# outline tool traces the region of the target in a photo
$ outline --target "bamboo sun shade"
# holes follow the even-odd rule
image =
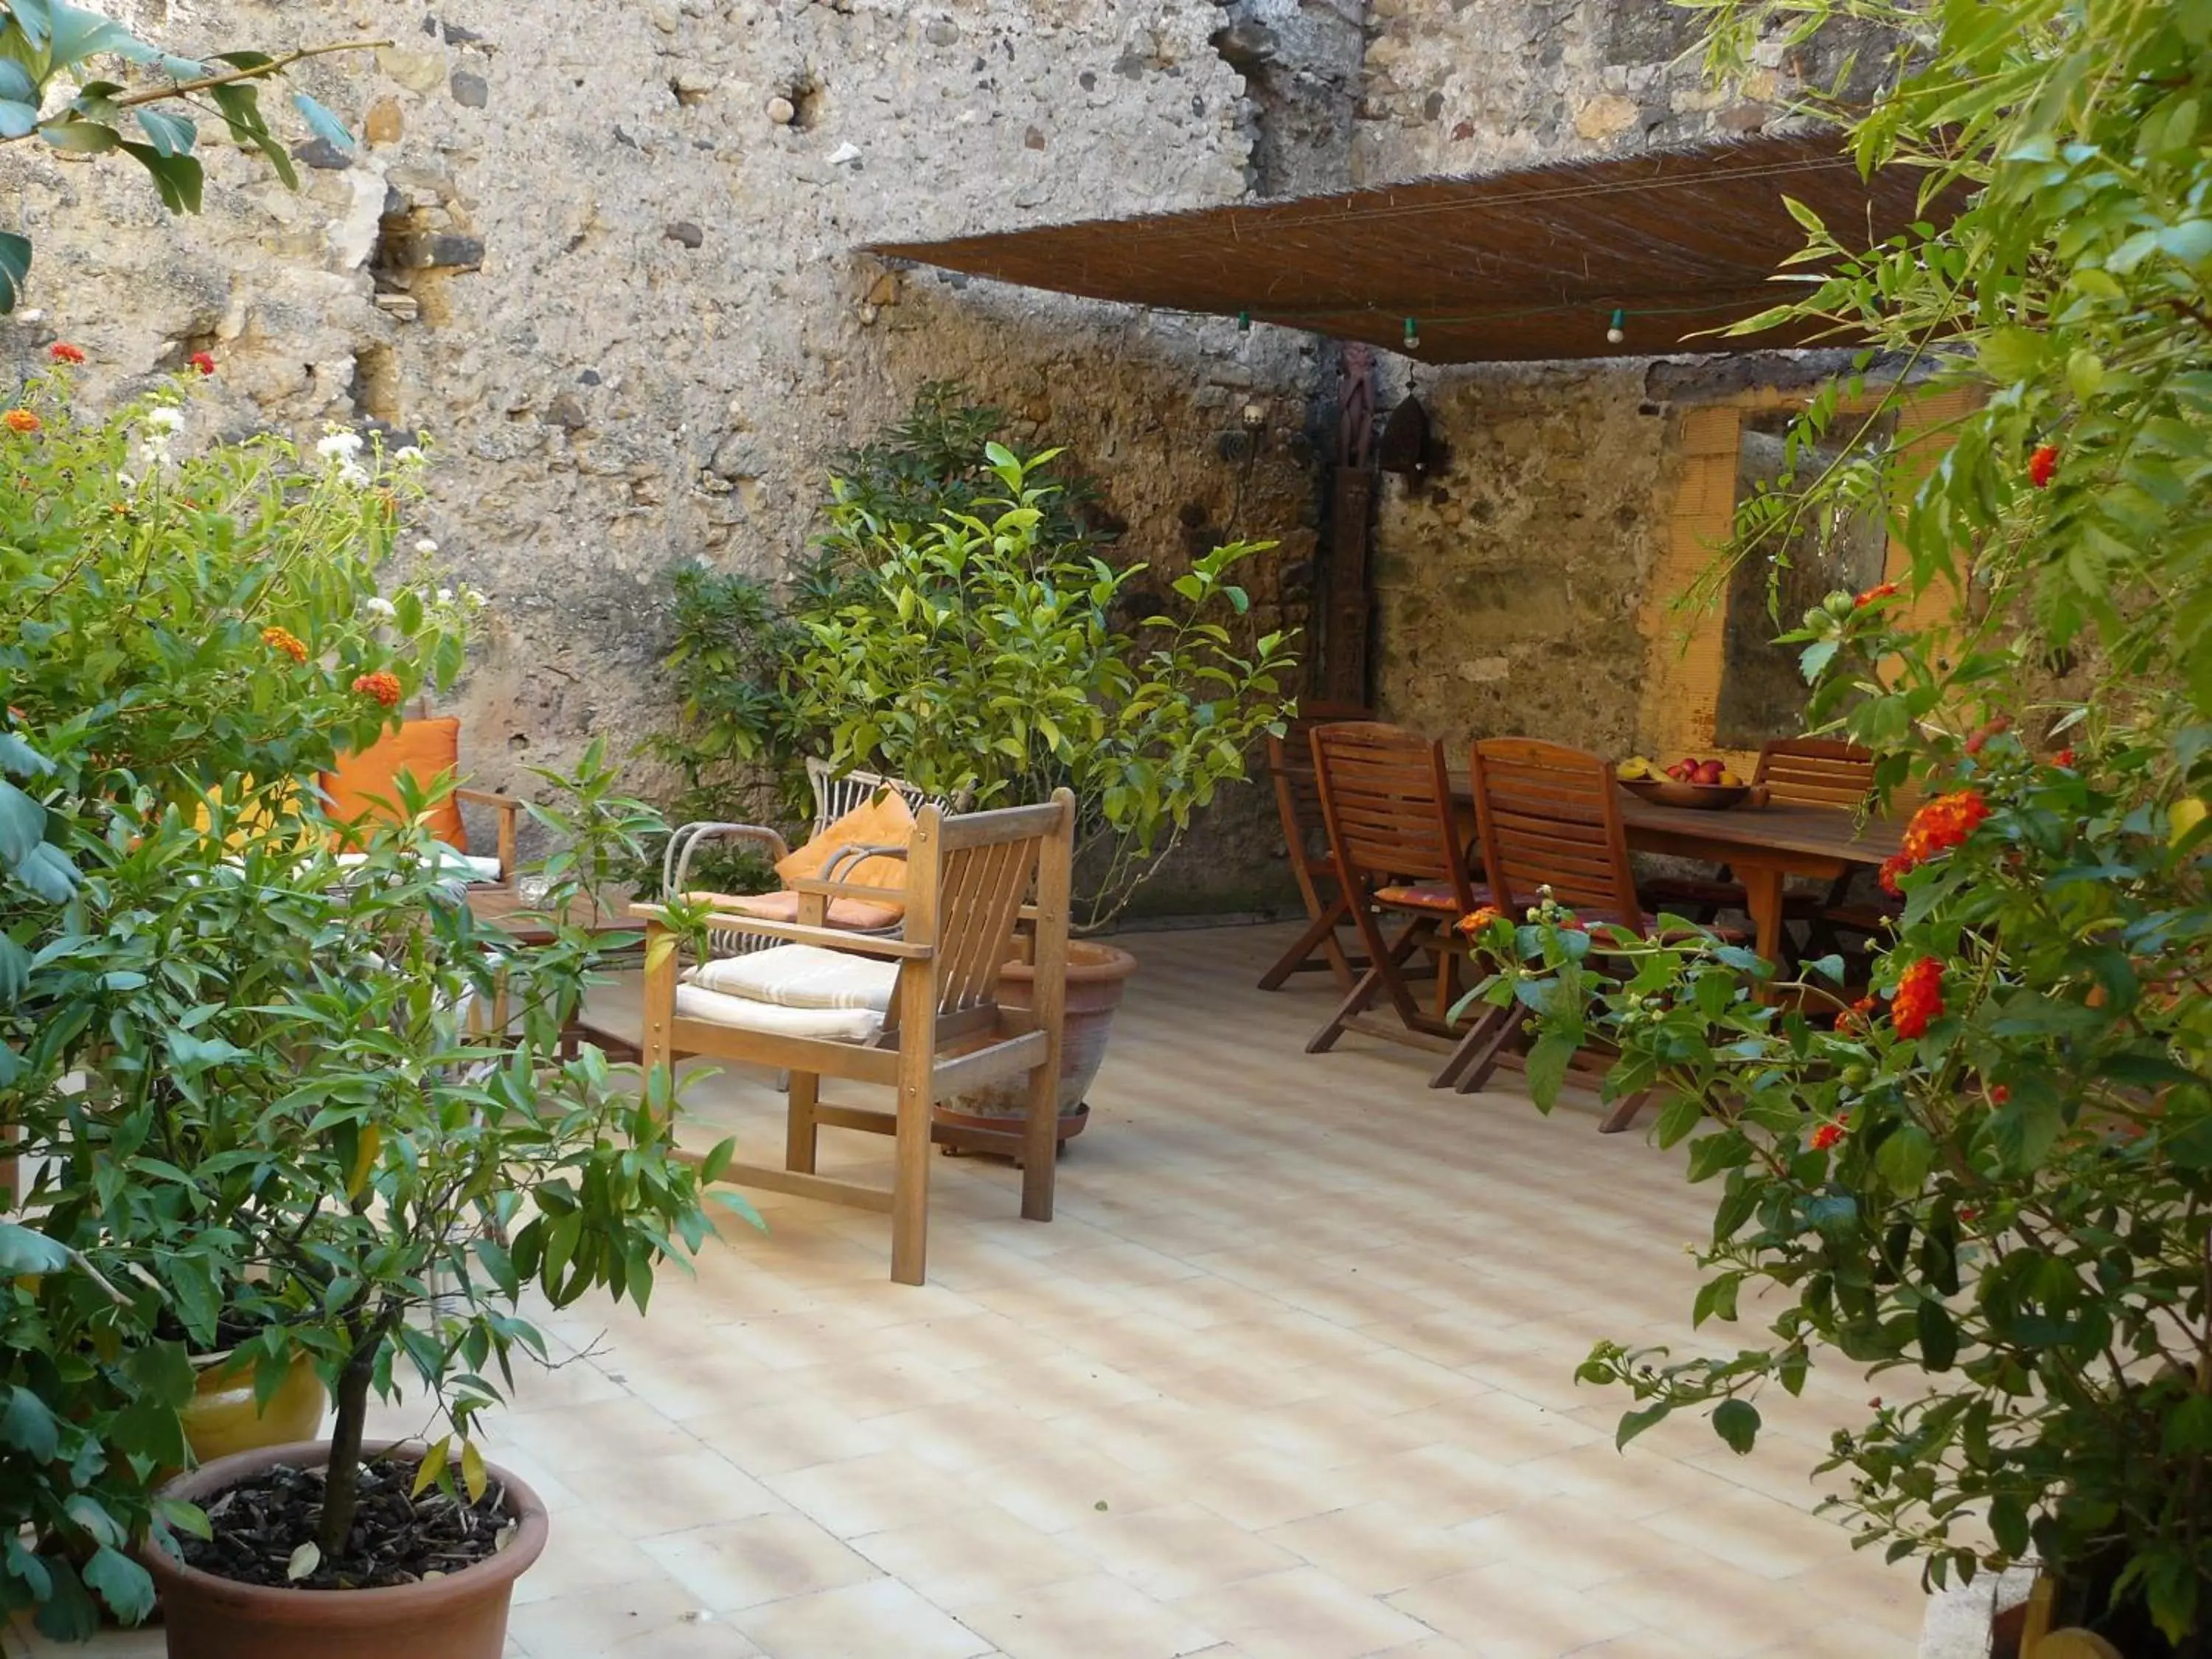
[[[1370,343],[1431,363],[1732,351],[1856,341],[1799,328],[1724,337],[1711,332],[1787,300],[1792,290],[1781,262],[1803,245],[1804,233],[1784,206],[1785,195],[1808,205],[1849,245],[1871,246],[1923,216],[1948,216],[1917,200],[1923,173],[1899,167],[1865,181],[1834,134],[1814,131],[1458,178],[1437,178],[1326,197],[1060,225],[931,242],[872,245],[866,252],[1009,283],[1165,309],[1230,315]],[[1607,338],[1618,311],[1620,341]]]

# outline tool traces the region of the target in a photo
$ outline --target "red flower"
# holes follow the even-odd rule
[[[1492,922],[1504,920],[1504,913],[1496,906],[1484,905],[1462,917],[1455,925],[1456,930],[1463,936],[1473,939],[1486,932]]]
[[[1935,856],[1963,844],[1991,812],[1986,800],[1975,790],[1965,790],[1942,796],[1921,806],[1907,825],[1901,851],[1883,862],[1877,877],[1882,890],[1895,896],[1900,892],[1898,878]]]
[[[306,644],[295,635],[282,627],[271,626],[262,630],[260,636],[264,644],[291,657],[295,662],[305,663],[308,655],[308,649]]]
[[[1860,998],[1836,1018],[1836,1027],[1840,1032],[1870,1030],[1870,1020],[1876,1006],[1875,999],[1871,995]]]
[[[397,705],[404,695],[403,689],[397,677],[386,670],[360,675],[352,684],[352,690],[370,696],[383,706],[388,708]]]
[[[2055,767],[2065,769],[2072,769],[2075,763],[2075,756],[2074,749],[2069,746],[2057,752],[2052,758],[2052,763]]]
[[[1878,884],[1883,891],[1895,896],[1903,896],[1899,878],[1914,867],[1914,861],[1903,852],[1884,860],[1878,871]]]
[[[2031,454],[2027,465],[2028,478],[2033,487],[2039,489],[2047,488],[2057,470],[2060,453],[2055,445],[2045,443],[2038,447]]]
[[[187,360],[188,366],[197,371],[204,377],[212,377],[216,372],[216,362],[211,355],[204,351],[193,353]]]
[[[2008,1086],[2000,1084],[1990,1088],[1989,1097],[1992,1104],[2002,1106],[2010,1099],[2010,1091]]]
[[[1835,1146],[1845,1138],[1847,1132],[1842,1125],[1832,1122],[1824,1122],[1814,1129],[1810,1138],[1810,1145],[1813,1150],[1825,1152]]]
[[[17,408],[8,410],[0,419],[10,431],[21,434],[28,434],[39,431],[41,427],[41,421],[35,414],[27,409]]]
[[[86,354],[76,345],[64,342],[58,342],[49,347],[49,356],[54,362],[70,365],[80,365],[86,362]]]
[[[1892,1021],[1899,1036],[1914,1040],[1923,1035],[1933,1020],[1945,1011],[1942,994],[1942,963],[1936,958],[1924,957],[1910,964],[1900,977],[1892,1005]]]
[[[1863,608],[1895,596],[1900,591],[1899,585],[1894,582],[1886,581],[1857,595],[1854,600],[1854,608]]]
[[[1990,739],[2008,730],[2012,723],[2009,715],[2000,714],[1982,726],[1968,738],[1965,745],[1966,752],[1970,755],[1978,755]]]

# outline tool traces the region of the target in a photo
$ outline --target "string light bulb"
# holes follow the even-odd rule
[[[1625,309],[1617,308],[1613,311],[1605,337],[1608,343],[1617,345],[1624,343],[1626,337],[1624,325]]]
[[[1403,341],[1405,348],[1409,351],[1419,349],[1421,343],[1417,319],[1408,316],[1404,321]]]
[[[1239,332],[1249,332],[1251,325],[1251,319],[1249,310],[1240,310],[1236,317]]]

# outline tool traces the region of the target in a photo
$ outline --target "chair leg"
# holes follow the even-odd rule
[[[1498,1025],[1512,1017],[1513,1009],[1492,1006],[1481,1011],[1443,1066],[1431,1078],[1430,1088],[1445,1088],[1454,1085],[1470,1066],[1477,1063],[1494,1044]]]
[[[1048,1223],[1053,1218],[1058,1146],[1057,1127],[1060,1066],[1056,1063],[1039,1066],[1030,1075],[1023,1163],[1021,1214],[1024,1219]]]
[[[1334,938],[1336,928],[1351,919],[1348,906],[1340,895],[1330,902],[1259,980],[1258,989],[1277,991],[1319,951],[1326,956],[1333,970],[1337,972],[1340,983],[1348,990],[1353,981],[1351,969]]]
[[[1417,921],[1402,933],[1396,942],[1378,952],[1382,960],[1374,962],[1355,984],[1343,1002],[1305,1047],[1308,1054],[1328,1053],[1352,1021],[1370,1006],[1378,992],[1390,985],[1390,973],[1412,955],[1416,945],[1420,924]],[[1368,941],[1373,953],[1381,936],[1376,929]],[[1370,935],[1371,924],[1361,929],[1363,935]],[[1395,994],[1403,995],[1402,988],[1397,988]]]
[[[930,1000],[931,982],[921,974],[902,974],[897,998],[901,1044],[896,1114],[892,1218],[892,1280],[918,1286],[925,1282],[928,1191],[935,1059],[935,1004]]]
[[[788,1074],[786,1168],[793,1172],[814,1173],[817,1168],[818,1124],[816,1109],[818,1104],[820,1080],[817,1073],[794,1072]]]
[[[1630,1127],[1640,1110],[1648,1101],[1652,1091],[1647,1089],[1623,1097],[1613,1103],[1600,1122],[1600,1132],[1606,1133],[1620,1133]]]
[[[1471,1054],[1455,1086],[1458,1094],[1469,1095],[1480,1091],[1495,1073],[1506,1053],[1516,1051],[1525,1042],[1521,1012],[1516,1005],[1499,1011],[1501,1017],[1482,1046]]]

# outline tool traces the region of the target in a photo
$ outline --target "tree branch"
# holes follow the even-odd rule
[[[275,58],[266,64],[246,67],[156,88],[151,88],[112,100],[114,107],[121,111],[185,97],[191,94],[235,82],[269,78],[302,61],[329,55],[391,47],[396,43],[388,38],[350,41],[301,49]],[[37,134],[46,123],[13,137],[0,137],[0,143],[21,142]]]

